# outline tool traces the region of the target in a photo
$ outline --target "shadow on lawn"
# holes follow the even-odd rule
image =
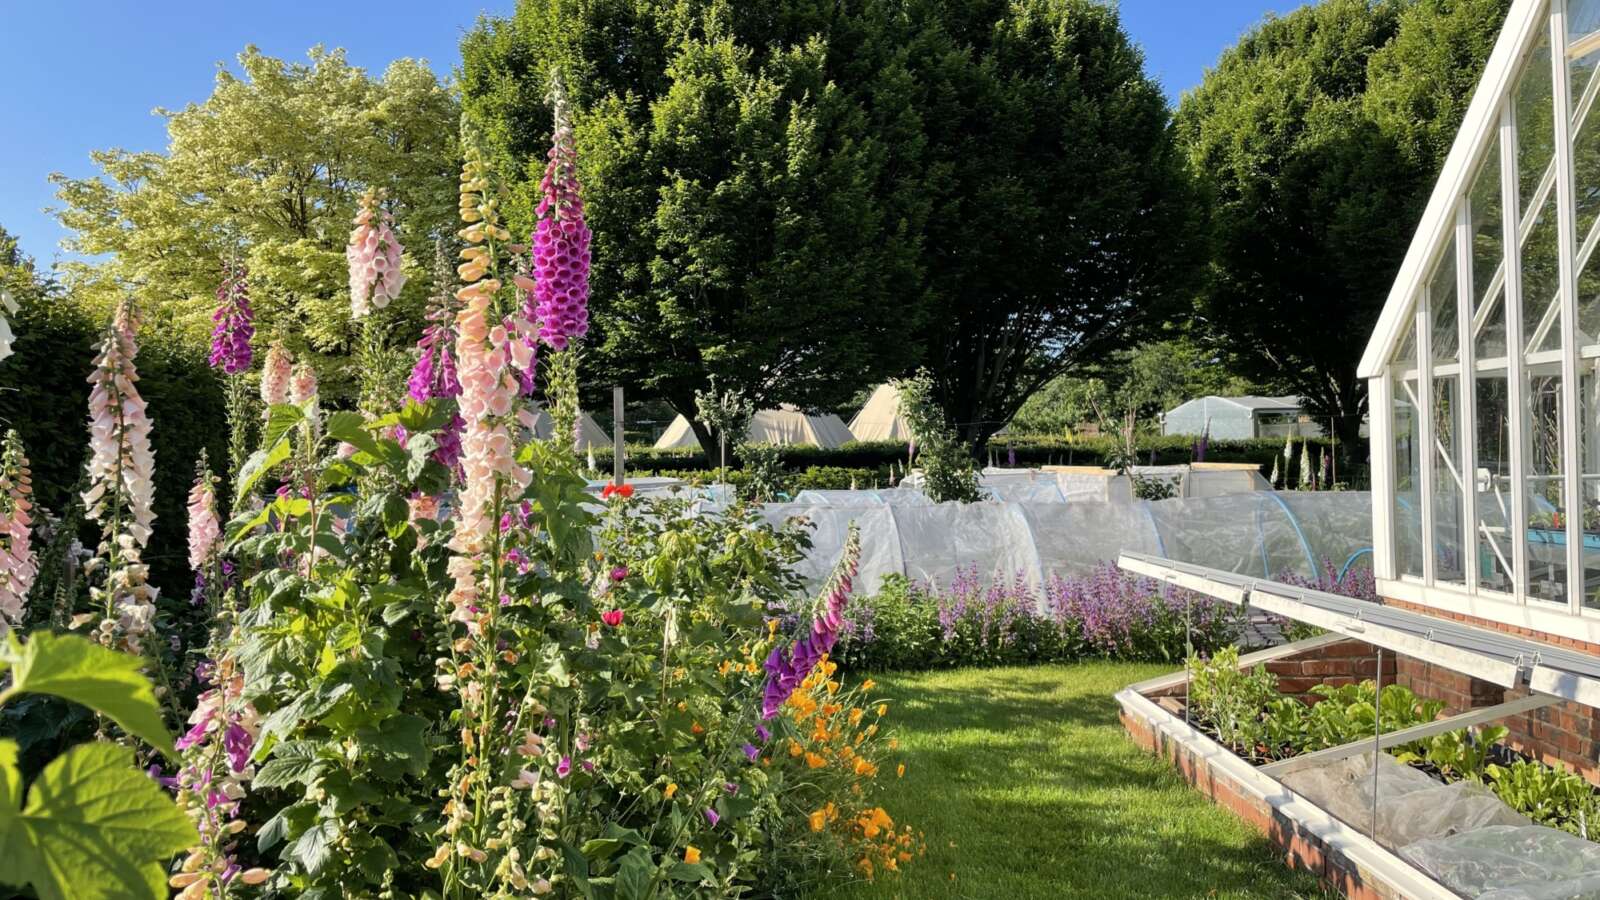
[[[1239,838],[1240,829],[1157,760],[1142,753],[1124,738],[1117,716],[1115,671],[1086,667],[1070,675],[1058,669],[1011,670],[993,687],[957,685],[970,673],[887,679],[882,692],[895,702],[897,727],[910,738],[903,747],[910,772],[892,796],[929,836],[925,871],[891,896],[1029,899],[1036,897],[1296,897],[1290,879],[1266,838]],[[959,830],[962,846],[951,847],[943,835]],[[955,873],[952,883],[911,884]]]

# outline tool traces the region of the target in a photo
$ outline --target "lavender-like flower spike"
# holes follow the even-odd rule
[[[224,278],[217,290],[218,306],[213,315],[214,326],[209,363],[212,368],[221,368],[226,374],[235,375],[248,369],[253,359],[251,340],[254,334],[253,314],[248,295],[247,270],[242,266],[229,265],[225,270]]]
[[[532,241],[534,287],[528,298],[527,318],[540,324],[539,338],[554,350],[564,350],[570,342],[586,335],[589,323],[588,304],[591,231],[586,227],[577,171],[577,155],[570,110],[560,74],[554,74],[549,98],[553,111],[554,135],[547,168],[540,187],[544,197],[536,210],[539,219]]]

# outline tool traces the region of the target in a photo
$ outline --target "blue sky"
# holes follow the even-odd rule
[[[483,13],[504,14],[515,0],[392,0],[381,4],[328,0],[276,0],[266,3],[195,2],[188,0],[54,0],[48,3],[0,0],[0,187],[0,225],[20,237],[24,250],[48,265],[66,232],[42,209],[56,202],[46,176],[55,170],[79,178],[93,173],[90,150],[117,147],[139,151],[164,147],[164,123],[150,112],[158,106],[177,108],[208,96],[216,62],[230,61],[246,43],[255,43],[270,55],[300,59],[313,44],[345,47],[352,62],[378,72],[396,57],[423,57],[444,75],[458,62],[458,37]],[[1148,68],[1173,98],[1197,83],[1222,50],[1269,11],[1284,12],[1300,4],[1291,0],[1120,0],[1126,29],[1145,50]]]

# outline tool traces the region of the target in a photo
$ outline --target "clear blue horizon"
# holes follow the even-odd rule
[[[56,204],[49,173],[83,177],[96,173],[89,154],[97,149],[160,150],[166,146],[164,123],[154,108],[180,108],[209,96],[217,63],[229,63],[249,43],[274,56],[300,61],[314,44],[345,48],[352,63],[378,73],[397,58],[423,58],[444,78],[459,63],[458,42],[481,14],[508,15],[515,0],[468,0],[464,4],[401,0],[381,6],[292,0],[224,9],[191,0],[159,3],[133,14],[131,4],[102,0],[64,0],[50,5],[0,1],[8,26],[0,32],[0,173],[0,224],[18,238],[24,251],[46,266],[65,255],[58,246],[67,233],[45,209]],[[1199,81],[1224,50],[1269,12],[1285,13],[1301,3],[1269,0],[1222,0],[1201,4],[1154,0],[1120,0],[1124,27],[1145,52],[1147,71],[1160,82],[1172,102]]]

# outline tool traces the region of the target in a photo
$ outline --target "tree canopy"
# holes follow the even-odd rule
[[[147,311],[161,310],[191,346],[204,345],[224,262],[245,263],[260,329],[328,362],[348,354],[353,344],[344,249],[359,198],[368,187],[384,190],[407,252],[406,267],[421,276],[432,259],[434,238],[453,229],[459,107],[422,61],[396,60],[379,79],[349,64],[341,50],[312,49],[307,63],[287,63],[249,47],[238,58],[239,75],[219,64],[212,95],[178,111],[156,110],[167,119],[169,145],[165,152],[98,151],[92,155],[102,174],[82,180],[53,175],[61,202],[60,218],[74,233],[67,247],[96,258],[64,266],[64,277],[74,296],[103,315],[125,290],[133,291]],[[383,321],[414,335],[429,279],[417,276]],[[324,377],[336,387],[348,376],[343,365],[323,365]]]
[[[1200,86],[1183,97],[1176,122],[1191,172],[1207,200],[1210,268],[1197,304],[1206,334],[1245,377],[1303,396],[1310,412],[1334,419],[1341,438],[1355,443],[1367,400],[1356,367],[1502,21],[1507,0],[1326,0],[1265,21],[1225,54]]]
[[[1128,345],[1149,308],[1168,295],[1188,259],[1176,237],[1187,207],[1162,97],[1109,7],[1086,0],[776,2],[772,3],[522,0],[511,18],[486,20],[463,41],[463,107],[496,152],[501,169],[524,177],[512,215],[528,226],[550,122],[543,96],[552,69],[560,67],[577,104],[580,163],[594,234],[594,336],[589,350],[600,376],[633,386],[692,415],[694,394],[711,380],[742,390],[759,405],[839,406],[864,386],[928,362],[937,374],[937,398],[969,439],[986,440],[1043,382],[1091,356]]]

